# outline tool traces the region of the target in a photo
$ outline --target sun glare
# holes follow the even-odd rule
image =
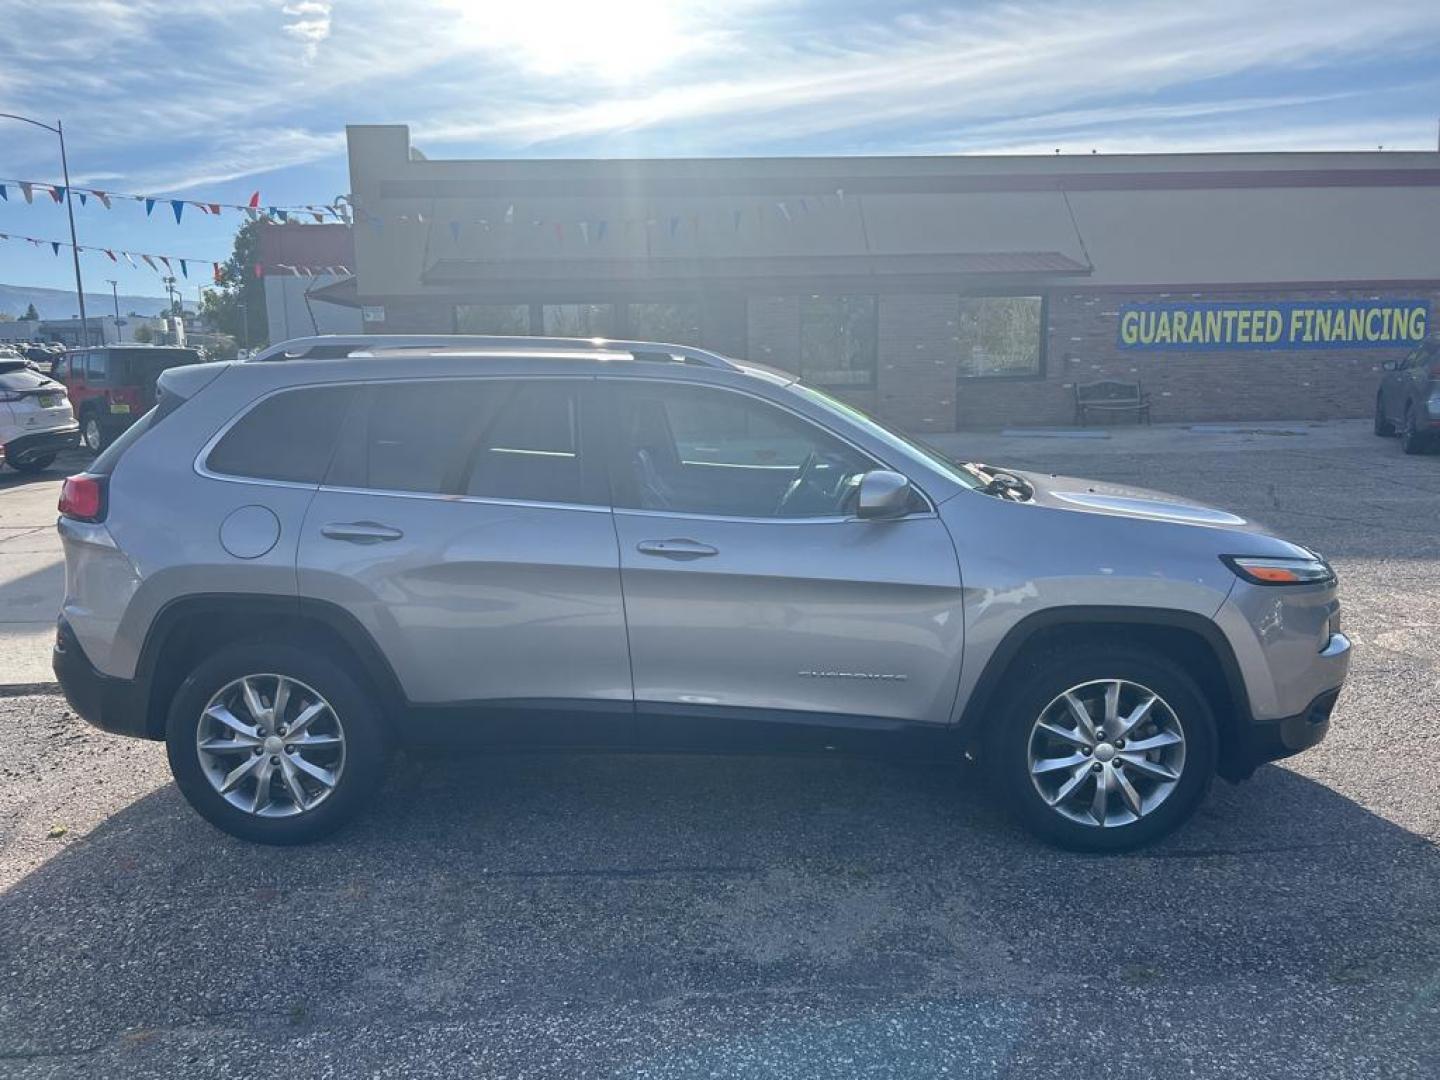
[[[651,74],[690,50],[695,43],[677,15],[685,6],[675,0],[523,0],[519,3],[460,4],[461,32],[475,48],[504,54],[529,73],[543,75],[584,74],[616,82],[627,82]]]

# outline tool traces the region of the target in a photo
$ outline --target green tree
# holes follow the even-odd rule
[[[154,336],[150,326],[142,324],[134,329],[133,338],[137,343],[146,344],[152,343]]]
[[[262,224],[258,220],[245,223],[237,232],[230,258],[221,266],[215,288],[205,291],[201,315],[219,331],[232,337],[248,349],[265,344],[268,326],[262,278],[256,276],[255,269],[258,258],[258,234]]]
[[[26,321],[38,321],[40,317],[32,301],[27,307],[22,319]]]

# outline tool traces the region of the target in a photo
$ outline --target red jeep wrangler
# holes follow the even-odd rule
[[[155,404],[157,379],[160,373],[168,368],[201,362],[199,352],[193,348],[162,346],[124,345],[79,348],[68,351],[55,365],[53,377],[64,384],[77,420],[84,445],[97,454]]]

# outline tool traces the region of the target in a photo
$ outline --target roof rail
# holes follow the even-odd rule
[[[406,335],[372,334],[368,335],[321,335],[293,339],[271,346],[246,362],[267,362],[306,359],[334,359],[381,350],[392,353],[396,350],[439,351],[455,352],[470,349],[510,349],[525,348],[628,352],[635,359],[663,360],[731,370],[738,365],[719,353],[690,346],[655,342],[626,341],[603,338],[569,338],[525,336],[441,335]]]

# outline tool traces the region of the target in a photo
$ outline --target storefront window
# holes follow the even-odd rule
[[[958,337],[959,353],[959,373],[961,377],[1034,377],[1043,374],[1043,300],[1037,296],[993,296],[989,297],[962,297],[959,302]]]
[[[546,336],[563,337],[615,337],[613,306],[608,304],[547,304],[542,306],[542,320],[543,332]]]
[[[456,333],[505,336],[528,335],[530,331],[529,304],[517,304],[501,305],[489,304],[485,305],[457,305],[455,309]]]
[[[632,339],[673,344],[699,345],[701,341],[701,306],[697,303],[633,303],[628,306],[629,327],[627,333]]]
[[[877,305],[875,296],[812,296],[801,297],[799,308],[800,330],[800,376],[815,385],[843,387],[866,386],[874,383],[877,352]]]

